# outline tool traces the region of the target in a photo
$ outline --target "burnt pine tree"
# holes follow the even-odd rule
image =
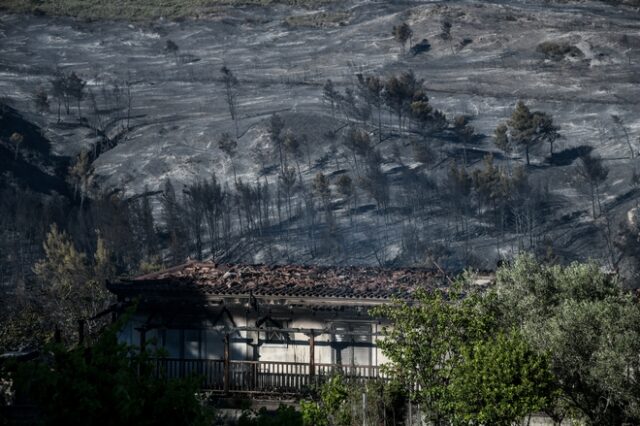
[[[289,129],[285,132],[283,140],[283,146],[285,153],[292,156],[295,161],[298,172],[301,178],[300,160],[302,156],[302,153],[300,141],[296,135]]]
[[[178,264],[184,261],[188,254],[185,237],[188,234],[184,228],[184,214],[183,209],[178,200],[173,186],[170,180],[166,180],[161,199],[163,214],[163,219],[165,226],[166,233],[169,238],[169,245],[170,263],[174,265]]]
[[[368,104],[376,109],[377,113],[378,129],[379,142],[382,143],[382,108],[384,101],[383,95],[384,87],[384,82],[380,77],[374,76],[368,76],[364,77],[362,74],[358,74],[358,83],[359,93],[362,98],[365,99]]]
[[[39,87],[34,94],[33,101],[35,108],[37,112],[42,113],[48,112],[50,107],[48,94],[44,88]]]
[[[228,67],[224,66],[221,69],[222,78],[225,88],[225,98],[229,109],[230,115],[234,123],[237,138],[239,135],[239,130],[237,116],[237,88],[239,81]]]
[[[168,53],[173,54],[177,62],[177,55],[179,50],[179,46],[172,40],[171,39],[167,39],[165,46],[165,51]]]
[[[384,98],[386,104],[398,117],[399,128],[402,129],[403,125],[403,117],[410,112],[410,107],[413,102],[418,101],[428,101],[423,89],[424,80],[417,80],[412,70],[401,73],[401,75],[389,77],[385,83]]]
[[[371,143],[369,135],[366,131],[359,129],[352,128],[348,130],[343,139],[344,146],[352,153],[354,163],[354,167],[358,172],[358,164],[357,157],[366,157],[372,149]]]
[[[287,209],[288,219],[291,219],[292,215],[292,209],[291,200],[295,188],[296,180],[296,173],[294,168],[288,166],[284,168],[279,176],[279,180],[285,194],[286,199],[287,203]]]
[[[600,197],[600,189],[602,185],[606,180],[608,176],[609,170],[602,162],[602,158],[588,154],[580,157],[576,165],[576,173],[577,177],[582,183],[586,184],[588,194],[591,200],[592,208],[592,215],[594,219],[602,212],[602,209]]]
[[[146,260],[148,261],[154,257],[157,253],[157,236],[152,207],[150,201],[150,196],[146,195],[149,191],[148,187],[145,187],[145,194],[142,198],[140,209],[140,220],[141,234],[142,234]]]
[[[277,150],[279,158],[280,166],[281,173],[284,173],[285,165],[285,161],[283,149],[283,137],[282,133],[285,125],[284,121],[280,115],[275,112],[271,117],[269,122],[268,131],[271,141],[273,145]]]
[[[15,160],[17,160],[19,153],[20,147],[24,141],[24,137],[21,133],[15,132],[13,133],[12,133],[10,137],[10,141],[14,147],[15,153]]]
[[[411,40],[413,35],[413,31],[410,26],[406,23],[402,23],[402,24],[398,26],[394,26],[392,29],[392,34],[395,40],[401,45],[402,49],[402,53],[404,53],[406,48],[405,47],[408,40],[411,48]]]
[[[204,186],[206,194],[203,205],[205,220],[207,227],[211,255],[215,256],[219,248],[218,243],[220,235],[220,224],[225,209],[224,205],[227,197],[227,193],[223,189],[214,173],[209,181],[204,182]]]
[[[323,87],[323,102],[329,105],[331,109],[331,113],[333,118],[335,118],[335,109],[336,105],[340,98],[340,94],[336,90],[332,81],[332,80],[328,79]]]
[[[67,77],[63,72],[58,71],[55,76],[50,82],[52,87],[52,96],[56,99],[57,105],[57,122],[59,123],[61,120],[60,116],[61,114],[61,106],[64,105],[67,116],[69,113],[69,102],[67,94]]]
[[[390,200],[389,186],[389,182],[381,167],[382,161],[382,155],[377,151],[371,150],[366,157],[366,164],[365,173],[360,182],[363,189],[368,192],[375,201],[379,210],[382,210],[386,214],[386,209]]]
[[[553,150],[555,141],[559,139],[560,137],[559,131],[560,127],[554,124],[553,119],[549,114],[536,111],[533,115],[534,136],[537,140],[542,142],[545,141],[549,143],[550,151],[550,157],[553,157],[554,153]]]
[[[494,132],[494,142],[495,146],[505,153],[505,155],[509,156],[513,149],[510,142],[508,135],[508,128],[506,124],[502,123],[497,126]]]
[[[80,104],[84,97],[86,81],[85,81],[78,77],[76,73],[72,72],[66,80],[66,85],[65,89],[67,93],[68,98],[72,98],[76,100],[78,115],[80,118]]]
[[[234,182],[238,183],[237,182],[237,178],[236,169],[235,165],[234,158],[237,153],[237,140],[228,133],[224,132],[220,137],[218,141],[218,146],[221,151],[228,157],[231,163],[233,171],[234,177]]]
[[[526,157],[526,164],[530,165],[530,148],[538,142],[538,139],[534,137],[535,131],[534,115],[531,112],[529,108],[525,105],[523,101],[518,101],[516,107],[507,123],[510,130],[511,139],[513,140],[514,144],[519,146],[524,149]]]
[[[453,48],[453,38],[451,32],[452,28],[452,24],[450,20],[446,18],[442,21],[441,26],[441,31],[440,36],[444,41],[449,42],[450,47],[452,52],[452,54],[456,54]]]
[[[510,118],[506,124],[507,130],[502,125],[498,126],[497,132],[496,136],[500,139],[499,143],[504,147],[508,144],[518,146],[525,151],[527,165],[530,165],[530,149],[535,146],[543,142],[549,143],[551,156],[553,156],[553,146],[555,141],[560,138],[559,130],[559,126],[555,125],[551,116],[543,112],[537,111],[532,112],[522,101],[519,100]],[[504,141],[504,137],[508,137],[508,141]]]
[[[186,216],[186,222],[189,228],[192,239],[195,243],[195,251],[197,260],[201,260],[203,251],[204,217],[205,210],[204,205],[208,195],[205,183],[197,181],[183,189],[184,197],[184,203],[185,207],[183,211]]]
[[[312,186],[314,193],[319,197],[322,202],[323,207],[328,211],[330,206],[330,202],[331,192],[329,181],[327,177],[321,172],[316,174],[316,175],[313,181]]]

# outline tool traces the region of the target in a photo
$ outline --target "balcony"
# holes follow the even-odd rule
[[[203,390],[226,394],[262,394],[297,395],[306,393],[309,389],[324,382],[330,375],[341,374],[351,381],[363,382],[374,379],[387,379],[379,366],[349,366],[334,364],[323,364],[267,361],[235,361],[196,359],[172,359],[164,358],[154,360],[158,376],[169,379],[177,378],[196,377],[201,378]]]

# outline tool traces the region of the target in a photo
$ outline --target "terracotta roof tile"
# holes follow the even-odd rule
[[[159,293],[181,291],[195,291],[213,296],[253,295],[258,296],[326,298],[363,299],[388,299],[393,297],[408,298],[419,288],[432,288],[446,286],[446,278],[436,271],[418,268],[388,269],[372,267],[339,267],[288,265],[246,265],[218,264],[206,262],[190,262],[167,270],[113,283],[108,286],[115,294],[146,293]]]

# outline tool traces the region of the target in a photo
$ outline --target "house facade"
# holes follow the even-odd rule
[[[378,268],[246,265],[224,265],[202,262],[191,262],[171,269],[109,284],[108,288],[116,294],[121,305],[136,304],[136,309],[119,335],[121,341],[150,350],[158,349],[156,361],[160,372],[173,378],[193,374],[203,378],[203,386],[211,391],[265,393],[298,393],[330,375],[339,372],[360,380],[384,377],[380,367],[386,360],[376,344],[385,320],[371,316],[371,308],[397,300],[410,300],[418,289],[430,289],[447,286],[445,278],[434,271],[419,269],[382,269]]]

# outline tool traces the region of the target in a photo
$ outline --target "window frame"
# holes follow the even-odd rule
[[[289,328],[290,319],[278,318],[274,318],[268,317],[260,327],[261,328],[267,328],[271,330],[261,330],[258,332],[259,346],[270,348],[287,348],[292,340],[289,332],[279,331],[276,329],[285,329]],[[269,334],[272,333],[282,335],[282,340],[274,340],[269,338]]]
[[[367,321],[336,321],[331,324],[331,341],[330,343],[332,364],[348,367],[355,366],[369,366],[373,365],[373,359],[374,347],[372,331],[374,323]],[[340,335],[336,327],[345,327],[348,333],[358,332],[357,327],[368,326],[368,333],[361,336],[367,338],[367,345],[363,347],[367,348],[367,362],[364,364],[355,364],[355,354],[354,350],[356,347],[355,343],[357,343],[355,339],[356,335],[352,334],[347,335],[348,339],[339,342],[336,337]],[[338,364],[337,352],[349,349],[349,363],[345,364],[343,359]]]

